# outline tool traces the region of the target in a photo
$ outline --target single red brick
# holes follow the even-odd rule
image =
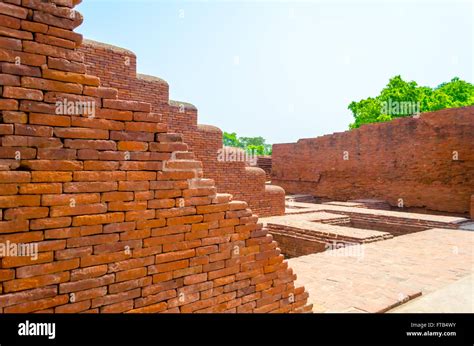
[[[16,274],[16,278],[26,278],[35,276],[40,275],[49,274],[66,271],[77,268],[79,265],[80,260],[77,258],[69,260],[61,261],[57,261],[49,263],[26,266],[17,269]]]
[[[15,219],[17,220],[30,219],[34,219],[43,218],[48,217],[49,209],[45,207],[25,207],[21,208],[14,208],[5,210],[3,217],[6,220],[11,220]]]
[[[20,191],[19,189],[20,194],[47,194],[49,193],[54,194],[58,194],[62,193],[62,184],[58,183],[31,183],[27,184],[20,184]]]
[[[35,288],[43,286],[52,285],[68,281],[69,279],[69,272],[63,272],[59,273],[33,277],[31,278],[17,279],[9,281],[3,283],[4,291],[5,293],[14,292]]]
[[[30,223],[30,228],[33,230],[54,229],[55,228],[67,227],[70,226],[72,221],[70,217],[61,217],[59,218],[45,218],[36,220],[32,220]]]

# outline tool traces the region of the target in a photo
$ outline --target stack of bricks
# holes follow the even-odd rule
[[[251,167],[246,161],[219,161],[219,150],[223,150],[222,132],[218,127],[198,124],[198,109],[190,103],[169,100],[169,86],[167,82],[159,78],[136,73],[137,59],[134,53],[122,48],[90,40],[86,40],[78,50],[84,54],[88,73],[99,76],[103,86],[118,88],[120,98],[152,103],[152,111],[162,114],[163,122],[167,124],[170,130],[182,134],[185,142],[203,164],[203,169],[207,177],[214,179],[218,190],[230,193],[236,198],[246,201],[255,213],[261,216],[283,215],[285,210],[284,201],[285,192],[281,187],[264,184],[268,178],[263,170],[257,167]]]
[[[151,113],[151,103],[118,99],[116,89],[101,86],[99,78],[86,74],[83,53],[78,50],[83,38],[72,30],[82,22],[82,16],[73,9],[81,0],[1,0],[0,7],[1,122],[0,127],[0,245],[37,245],[37,256],[8,256],[0,258],[0,313],[49,312],[64,313],[87,312],[306,312],[311,310],[304,288],[294,286],[296,277],[281,254],[277,244],[258,222],[246,202],[233,201],[230,194],[217,194],[213,180],[203,178],[201,164],[188,149],[180,134],[170,133],[162,120],[162,114]],[[84,108],[80,111],[68,105],[93,104],[93,110]]]

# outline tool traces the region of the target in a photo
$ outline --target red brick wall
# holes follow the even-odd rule
[[[309,311],[306,291],[294,286],[295,276],[272,239],[244,202],[229,201],[229,195],[217,194],[213,180],[202,178],[202,163],[194,159],[180,135],[168,132],[160,114],[151,112],[151,103],[119,99],[116,89],[103,87],[96,76],[85,73],[84,56],[75,47],[81,44],[82,37],[71,30],[82,22],[82,16],[73,10],[74,3],[67,0],[22,0],[0,1],[0,113],[0,244],[37,246],[38,256],[20,256],[8,254],[0,259],[0,312],[57,312],[296,312]],[[57,110],[57,100],[71,102],[95,102],[95,114]],[[113,83],[117,77],[111,73],[108,83]]]
[[[188,103],[176,101],[169,101],[169,87],[167,83],[159,78],[136,74],[136,56],[128,50],[93,41],[87,40],[80,50],[84,53],[88,72],[100,77],[103,85],[118,88],[121,98],[152,102],[152,110],[163,115],[163,121],[167,123],[170,130],[183,134],[184,139],[199,160],[203,162],[204,171],[208,177],[213,178],[219,191],[231,193],[235,198],[245,200],[258,216],[282,215],[284,211],[284,189],[265,185],[264,172],[257,172],[255,168],[250,168],[243,162],[218,162],[218,150],[222,148],[222,131],[216,127],[198,124],[198,112],[195,106]]]
[[[306,193],[337,200],[346,200],[358,198],[377,198],[386,200],[395,207],[401,197],[405,207],[424,207],[428,209],[447,212],[465,213],[469,211],[470,198],[474,191],[474,106],[422,114],[420,118],[401,118],[390,122],[367,125],[355,130],[309,139],[302,139],[295,143],[274,145],[272,157],[273,183],[282,186],[288,193]],[[453,160],[453,151],[458,152],[458,160]],[[347,161],[343,157],[345,150],[349,156]]]
[[[79,49],[84,54],[86,67],[88,73],[100,77],[102,85],[107,87],[118,88],[120,99],[131,99],[151,103],[153,112],[162,113],[164,122],[167,122],[168,105],[169,95],[169,86],[165,81],[156,77],[138,74],[136,72],[136,63],[137,59],[135,54],[128,50],[103,43],[90,40],[85,40]]]
[[[265,171],[266,177],[267,180],[271,180],[272,160],[271,156],[259,156],[257,162],[257,166]]]

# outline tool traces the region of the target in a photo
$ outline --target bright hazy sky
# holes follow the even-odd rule
[[[238,1],[128,0],[85,0],[77,9],[85,16],[84,22],[77,30],[87,38],[112,44],[132,50],[138,56],[138,72],[164,78],[170,85],[170,98],[193,103],[199,110],[199,123],[215,125],[228,132],[236,132],[240,136],[263,136],[270,143],[293,142],[298,139],[345,131],[353,118],[347,107],[350,102],[378,94],[392,76],[401,74],[404,79],[414,80],[423,85],[435,86],[456,76],[473,83],[474,69],[474,0],[466,1],[447,0],[443,1],[357,1]]]

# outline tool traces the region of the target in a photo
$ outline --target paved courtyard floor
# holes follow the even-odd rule
[[[474,275],[469,275],[442,288],[426,295],[423,295],[397,307],[388,312],[395,313],[411,313],[415,312],[430,313],[472,313],[474,310]]]
[[[297,285],[304,285],[309,294],[309,302],[313,304],[313,312],[384,312],[421,295],[427,295],[474,273],[474,232],[465,230],[441,229],[431,229],[421,232],[413,233],[374,243],[364,244],[289,259],[289,264],[297,275]]]

